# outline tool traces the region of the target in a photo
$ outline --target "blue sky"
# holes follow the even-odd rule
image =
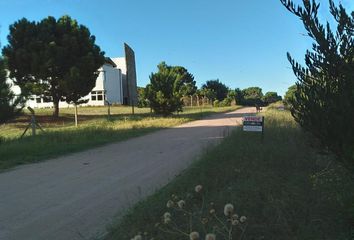
[[[302,35],[305,31],[300,21],[283,7],[278,0],[127,0],[24,0],[0,0],[0,8],[2,13],[0,19],[0,39],[2,46],[7,45],[6,37],[8,33],[8,26],[20,18],[25,17],[31,20],[39,20],[49,15],[57,17],[67,14],[78,20],[80,24],[85,24],[96,37],[98,45],[106,52],[106,56],[112,57],[123,56],[123,43],[127,42],[135,50],[137,63],[138,85],[145,86],[149,81],[149,75],[156,70],[156,66],[159,62],[164,61],[171,65],[181,65],[187,68],[195,77],[199,87],[207,80],[218,78],[232,89],[238,87],[242,89],[251,86],[260,86],[264,93],[268,91],[277,91],[282,96],[289,86],[296,81],[286,57],[287,50],[299,61],[303,61],[305,50],[311,47],[311,41]],[[325,20],[328,16],[327,0],[319,0],[323,5],[321,9],[321,17]],[[344,0],[343,2],[349,9],[354,10],[354,0]]]

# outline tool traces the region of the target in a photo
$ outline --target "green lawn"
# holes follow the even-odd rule
[[[293,120],[289,112],[271,109],[264,113],[266,121],[265,135],[263,144],[258,133],[246,133],[238,129],[218,146],[208,151],[185,172],[155,194],[135,206],[116,224],[110,227],[110,231],[105,240],[129,240],[139,233],[146,233],[146,239],[165,240],[189,239],[188,235],[169,233],[165,231],[180,231],[184,232],[197,231],[201,233],[200,239],[204,240],[204,232],[215,232],[217,240],[226,239],[273,240],[302,239],[300,240],[329,239],[348,240],[354,238],[354,181],[352,176],[344,169],[333,161],[333,157],[317,153],[311,146],[315,145],[315,141],[301,130]],[[222,227],[217,228],[226,218],[223,213],[225,203],[232,203],[239,217],[243,215],[247,217],[247,221],[234,226],[230,238],[219,233],[224,231]],[[185,207],[181,210],[165,207],[169,199],[176,202],[182,199],[186,201]],[[170,223],[166,225],[160,222],[166,210],[172,215]],[[203,187],[201,194],[194,192],[194,187],[200,183]],[[211,208],[216,210],[216,215],[210,213]],[[194,213],[191,221],[188,211]],[[225,222],[225,227],[231,227],[230,223]],[[204,224],[200,223],[201,218]]]
[[[212,113],[230,111],[239,107],[212,108],[208,106],[201,108],[196,107],[190,108],[185,108],[183,112],[179,114],[164,118],[150,113],[150,109],[146,108],[135,108],[135,115],[131,115],[131,107],[124,107],[119,106],[111,108],[111,118],[107,120],[107,107],[83,107],[79,108],[79,127],[74,127],[74,109],[70,108],[61,110],[59,119],[53,121],[51,117],[52,109],[40,109],[36,110],[38,121],[46,132],[33,137],[28,135],[21,139],[19,138],[28,124],[29,118],[28,113],[7,124],[0,125],[0,170],[10,168],[17,165],[28,163],[36,162],[65,154],[83,150],[113,142],[125,140],[129,138],[139,136],[160,129],[172,127],[190,121],[195,120]]]

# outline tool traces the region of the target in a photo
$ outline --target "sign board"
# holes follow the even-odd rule
[[[243,131],[256,132],[263,132],[264,130],[264,117],[258,116],[245,116],[243,119]]]
[[[126,67],[127,90],[127,104],[130,105],[137,105],[138,100],[137,93],[137,78],[136,71],[135,54],[133,50],[129,45],[125,43],[124,45],[125,49]]]

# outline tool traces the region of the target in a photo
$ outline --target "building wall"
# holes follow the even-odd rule
[[[128,86],[126,74],[127,74],[127,68],[126,61],[125,57],[121,57],[119,58],[111,58],[115,64],[116,64],[118,69],[121,69],[122,77],[122,88],[123,104],[127,104],[128,100]]]
[[[104,84],[105,84],[104,88],[106,91],[106,99],[109,103],[114,104],[123,104],[122,85],[122,77],[121,70],[116,68],[108,68],[104,70],[105,72],[105,80]]]

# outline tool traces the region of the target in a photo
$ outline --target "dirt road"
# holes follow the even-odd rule
[[[185,169],[206,148],[222,139],[235,125],[240,123],[242,114],[253,112],[253,108],[245,108],[231,113],[217,114],[203,120],[191,122],[178,127],[160,131],[123,142],[115,143],[87,151],[61,157],[41,163],[26,165],[0,174],[0,240],[64,240],[89,239],[100,236],[105,233],[106,226],[111,223],[114,216],[118,216],[135,203],[170,181],[175,176]]]

